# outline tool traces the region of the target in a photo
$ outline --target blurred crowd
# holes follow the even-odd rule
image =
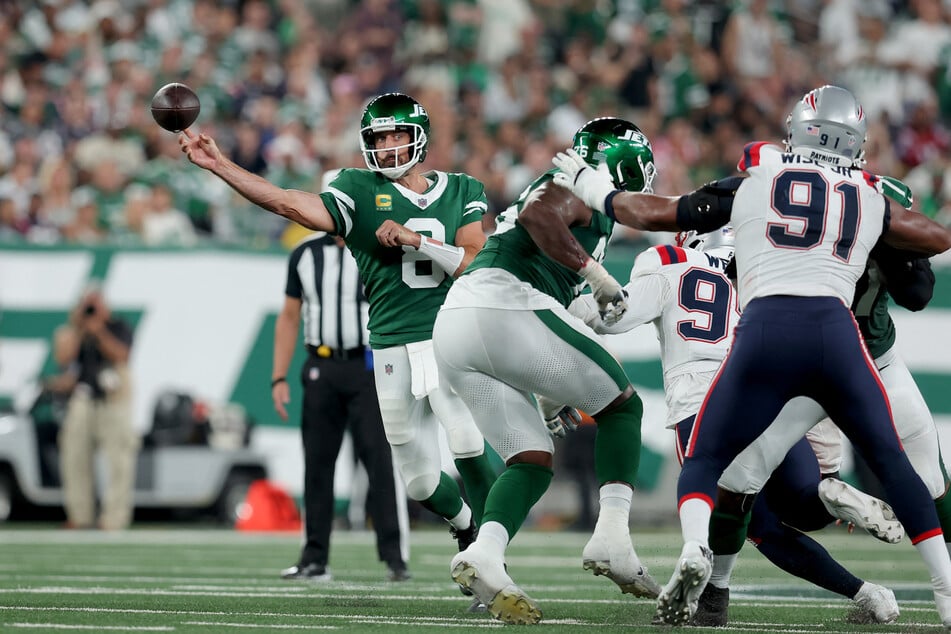
[[[147,108],[156,89],[172,80],[188,84],[200,95],[202,110],[195,127],[211,132],[236,163],[283,186],[317,191],[324,170],[364,164],[358,148],[359,119],[368,97],[394,90],[410,93],[428,109],[433,124],[427,166],[469,173],[486,184],[492,215],[499,212],[569,144],[574,131],[593,116],[618,115],[636,122],[652,139],[659,175],[654,185],[659,194],[678,194],[733,171],[746,141],[783,141],[785,118],[795,99],[812,88],[830,82],[850,88],[862,103],[869,118],[868,170],[905,179],[914,188],[917,209],[951,224],[951,178],[948,174],[951,115],[951,0],[694,0],[0,0],[0,240],[42,243],[99,243],[188,246],[206,241],[265,248],[281,242],[287,221],[251,208],[214,177],[186,163],[179,150],[176,135],[155,125]]]

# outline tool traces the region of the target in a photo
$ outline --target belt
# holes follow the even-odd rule
[[[307,345],[306,348],[317,357],[326,359],[330,358],[338,360],[350,360],[360,358],[364,358],[365,352],[365,347],[361,346],[349,349],[334,349],[325,345],[317,346]]]

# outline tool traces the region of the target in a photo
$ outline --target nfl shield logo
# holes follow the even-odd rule
[[[385,374],[390,375],[393,373],[393,368],[392,364],[385,364],[384,366],[384,370]]]

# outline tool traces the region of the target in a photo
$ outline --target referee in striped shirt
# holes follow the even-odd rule
[[[276,412],[286,421],[290,394],[287,373],[298,339],[301,317],[307,354],[300,376],[304,392],[301,426],[304,455],[305,542],[297,564],[282,571],[282,578],[320,581],[332,578],[328,565],[330,535],[334,516],[334,468],[346,428],[350,430],[356,455],[366,468],[369,483],[368,510],[376,533],[378,556],[388,567],[387,579],[395,582],[410,579],[406,564],[408,557],[408,525],[405,494],[396,484],[390,449],[384,434],[365,329],[368,308],[355,261],[341,239],[318,232],[296,246],[289,259],[284,305],[276,321],[271,392]]]

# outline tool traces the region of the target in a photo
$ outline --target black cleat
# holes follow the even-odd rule
[[[386,577],[387,581],[394,582],[401,582],[410,580],[412,577],[404,563],[401,562],[390,566]]]
[[[478,530],[474,520],[470,520],[469,526],[465,529],[458,529],[450,525],[450,533],[453,539],[457,541],[459,553],[463,551],[477,539]]]
[[[463,551],[477,539],[478,529],[473,519],[469,525],[466,529],[458,529],[450,525],[449,530],[452,538],[457,541],[459,553]],[[463,595],[468,596],[474,595],[471,590],[460,584],[459,587]]]
[[[298,564],[283,570],[281,573],[281,579],[292,580],[321,581],[328,581],[332,579],[331,574],[325,565],[311,563],[302,566]]]
[[[687,625],[705,627],[723,627],[727,625],[728,621],[729,588],[719,588],[708,583],[699,597],[697,610]]]

